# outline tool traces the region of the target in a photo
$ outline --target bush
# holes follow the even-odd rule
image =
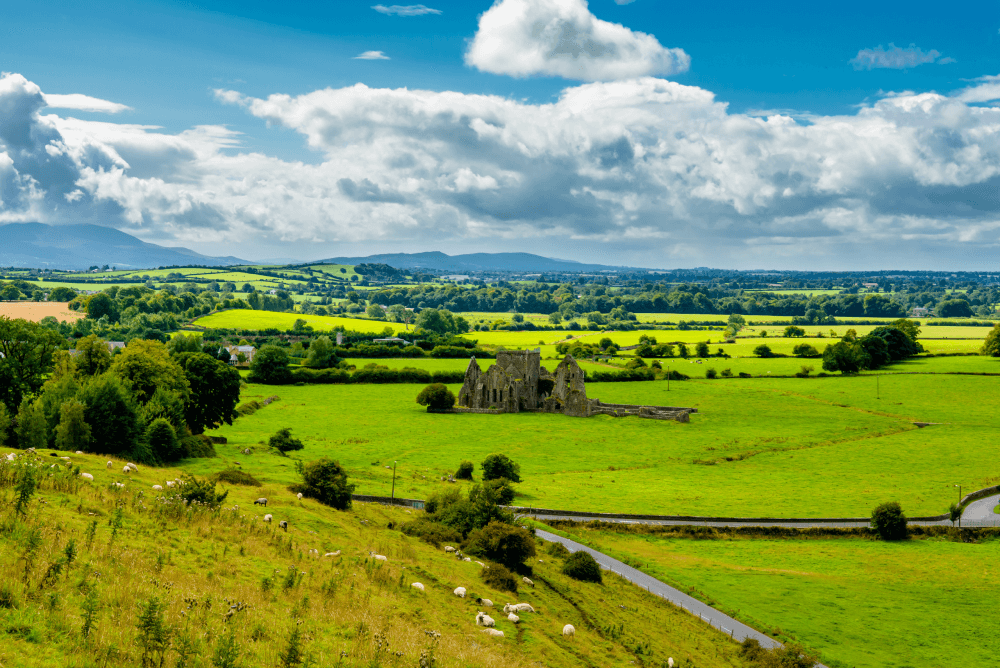
[[[816,357],[820,355],[817,349],[810,344],[806,343],[801,343],[793,346],[793,355],[800,357]]]
[[[276,449],[284,454],[290,451],[303,450],[304,446],[300,440],[291,436],[289,428],[283,428],[269,439],[269,446]]]
[[[420,518],[404,524],[400,528],[404,534],[417,538],[438,548],[441,543],[460,543],[463,539],[462,534],[455,530],[438,522],[434,522],[424,518]]]
[[[901,540],[907,538],[907,527],[906,518],[898,502],[887,502],[878,506],[872,511],[871,522],[871,527],[879,536],[883,540]]]
[[[805,334],[805,330],[802,328],[794,325],[790,325],[785,328],[783,336],[787,338],[796,337],[803,337]]]
[[[324,504],[340,510],[348,510],[351,506],[351,496],[355,489],[355,485],[349,484],[346,473],[338,461],[324,457],[300,467],[300,472],[303,478],[303,483],[299,488],[305,495],[315,499]]]
[[[520,466],[503,454],[495,453],[487,456],[481,464],[482,476],[483,480],[486,481],[504,478],[512,482],[522,482],[520,475]]]
[[[280,384],[290,382],[291,374],[287,366],[289,360],[287,350],[271,345],[265,345],[258,350],[250,366],[251,371],[247,379],[251,383]]]
[[[548,544],[545,551],[551,556],[562,559],[568,558],[571,554],[567,548],[561,542],[553,542]]]
[[[769,358],[773,357],[773,353],[771,349],[767,344],[761,344],[754,348],[753,354],[757,356],[763,358]]]
[[[710,353],[709,346],[706,342],[698,342],[696,345],[696,355],[701,358],[705,358],[709,357]]]
[[[720,373],[721,377],[725,378],[729,378],[733,377],[733,373],[731,369],[729,368],[725,368],[727,369],[723,369]]]
[[[492,521],[484,527],[469,534],[468,541],[465,551],[471,554],[483,557],[512,569],[516,570],[523,567],[524,560],[535,556],[536,552],[535,539],[532,533],[523,527],[496,521]]]
[[[454,478],[459,479],[472,480],[473,478],[474,465],[471,461],[463,460],[460,464]]]
[[[566,560],[563,566],[562,571],[565,575],[581,581],[602,583],[603,581],[600,567],[591,554],[581,550],[570,555]]]
[[[483,482],[483,487],[491,493],[496,503],[502,505],[510,505],[514,500],[516,493],[509,480],[505,477]]]
[[[217,456],[214,446],[209,437],[203,434],[198,435],[188,435],[181,439],[182,458],[213,458]]]
[[[181,444],[173,427],[166,418],[157,418],[150,425],[146,431],[146,439],[154,459],[158,462],[172,462],[180,459],[183,454]]]
[[[442,383],[434,383],[424,388],[417,396],[416,402],[421,405],[426,406],[430,409],[436,409],[440,410],[452,408],[455,404],[456,399],[453,393]]]
[[[708,368],[706,371],[706,378],[710,379],[714,379],[718,377],[718,375],[717,371],[713,368]]]
[[[487,585],[500,590],[516,593],[518,588],[518,580],[514,574],[508,569],[502,565],[498,564],[493,564],[482,569],[482,576],[483,580]]]
[[[215,488],[215,482],[210,480],[199,480],[193,476],[186,475],[181,478],[181,484],[179,488],[179,494],[188,504],[199,503],[212,508],[218,508],[226,498],[229,492],[216,493]]]
[[[211,475],[209,479],[217,483],[224,482],[229,484],[256,487],[261,487],[262,483],[255,478],[250,474],[239,469],[229,468]]]

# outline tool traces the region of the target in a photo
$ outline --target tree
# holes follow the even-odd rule
[[[23,295],[15,285],[11,284],[6,284],[0,291],[0,301],[16,301],[21,299]]]
[[[974,314],[968,301],[961,299],[952,299],[950,300],[944,300],[938,304],[935,310],[936,316],[945,318],[956,317],[970,317]]]
[[[305,362],[305,366],[313,368],[320,368],[322,369],[334,367],[339,361],[334,352],[334,346],[329,336],[324,335],[317,338],[310,344],[308,356]]]
[[[368,306],[366,310],[366,314],[369,318],[382,320],[386,318],[386,311],[380,305],[372,303]]]
[[[47,444],[47,434],[45,417],[40,401],[31,401],[28,397],[24,397],[19,407],[15,431],[18,446],[22,449],[35,448],[44,448]]]
[[[898,502],[887,502],[878,506],[872,511],[871,522],[871,527],[879,536],[883,540],[901,540],[907,538],[907,520]]]
[[[536,548],[535,539],[531,532],[523,527],[497,521],[491,521],[484,527],[469,533],[467,552],[473,555],[483,557],[511,569],[516,570],[523,568],[524,561],[536,555]]]
[[[290,451],[303,450],[304,446],[301,440],[292,437],[290,428],[283,428],[270,437],[268,444],[271,447],[277,449],[280,453],[285,454]]]
[[[590,553],[581,550],[571,554],[563,564],[562,571],[565,575],[580,581],[594,582],[599,584],[603,582],[600,566]]]
[[[746,326],[746,319],[741,315],[733,312],[728,319],[728,326],[734,334],[737,333]]]
[[[86,406],[84,413],[85,420],[91,427],[91,442],[90,451],[108,454],[128,454],[134,451],[139,436],[142,432],[134,399],[118,377],[109,372],[90,379],[80,388],[77,399]]]
[[[514,462],[504,454],[495,453],[487,456],[481,464],[482,476],[483,480],[487,481],[501,478],[505,478],[513,482],[521,482],[520,471],[520,466]]]
[[[55,432],[55,445],[57,449],[71,452],[88,450],[91,437],[91,427],[85,422],[85,405],[74,399],[62,403],[59,414],[59,422]]]
[[[49,296],[49,300],[52,302],[70,302],[78,296],[77,293],[70,288],[66,287],[58,287],[51,290]]]
[[[145,435],[148,446],[154,458],[159,462],[172,462],[181,458],[182,454],[180,443],[174,428],[168,420],[163,418],[157,418],[148,427]]]
[[[138,410],[140,421],[144,428],[148,428],[156,419],[164,419],[170,423],[178,437],[189,432],[185,416],[185,400],[173,392],[159,387],[151,399]]]
[[[805,330],[799,326],[790,325],[785,328],[783,336],[787,338],[794,337],[801,337],[805,335]]]
[[[250,372],[247,381],[266,384],[281,384],[289,382],[291,378],[291,373],[287,367],[288,363],[288,355],[286,350],[272,345],[265,345],[259,349],[250,365]]]
[[[78,375],[82,377],[100,375],[109,369],[112,361],[110,352],[105,341],[92,334],[77,341],[76,346],[77,354],[74,359]]]
[[[916,343],[919,337],[920,331],[919,323],[912,320],[903,318],[892,322],[890,326],[903,332],[911,342]]]
[[[455,479],[461,479],[472,480],[473,478],[474,465],[472,461],[462,460],[455,475]]]
[[[869,361],[861,366],[862,369],[877,369],[887,364],[892,361],[885,340],[879,337],[870,334],[859,338],[857,344],[863,349]]]
[[[557,325],[561,323],[562,317],[558,311],[553,312],[548,315],[548,320],[550,324]]]
[[[980,351],[980,354],[996,357],[1000,357],[1000,324],[997,324],[986,337],[983,345]]]
[[[12,422],[11,417],[7,410],[6,406],[2,403],[0,403],[0,446],[3,446],[7,444],[8,439]]]
[[[327,457],[306,464],[300,471],[303,479],[302,489],[304,494],[324,504],[340,510],[348,510],[351,506],[351,498],[356,486],[348,483],[347,474],[338,462]]]
[[[893,326],[881,326],[873,329],[866,337],[878,337],[886,343],[886,351],[891,361],[899,361],[914,356],[923,350],[922,346],[914,340],[910,338],[904,330]]]
[[[416,328],[439,334],[446,334],[455,330],[455,324],[453,314],[449,311],[444,309],[424,308],[419,313],[416,320]]]
[[[696,355],[700,358],[705,358],[709,357],[710,353],[709,346],[707,342],[698,342],[696,345]]]
[[[839,371],[844,374],[855,373],[862,369],[867,368],[870,360],[866,352],[859,343],[842,341],[827,346],[823,354],[823,369],[832,372]]]
[[[11,319],[0,315],[0,399],[7,408],[9,413],[14,413],[19,407],[24,396],[36,393],[44,383],[47,375],[52,371],[54,364],[53,354],[64,341],[57,332],[47,329],[39,324],[21,319]]]
[[[167,347],[171,355],[176,355],[187,352],[194,353],[202,353],[203,345],[202,335],[191,335],[177,334],[167,343]]]
[[[431,409],[443,410],[452,408],[456,400],[454,395],[451,390],[441,383],[435,383],[425,387],[417,396],[416,402]]]
[[[174,358],[184,372],[189,386],[189,391],[185,403],[185,420],[192,433],[197,434],[203,433],[205,429],[214,429],[224,424],[232,424],[232,420],[236,417],[235,408],[239,401],[241,380],[239,372],[229,365],[219,361],[204,353],[180,353]]]
[[[117,322],[119,318],[118,308],[112,297],[107,294],[102,292],[92,297],[87,304],[87,309],[88,317],[94,320],[98,320],[106,316],[109,322]]]
[[[793,346],[793,355],[800,357],[817,357],[819,354],[816,348],[810,344],[805,343],[801,343]]]
[[[131,341],[122,354],[115,356],[110,371],[120,378],[139,404],[144,404],[150,400],[158,387],[175,393],[186,400],[190,392],[190,387],[183,369],[170,355],[166,346],[159,342],[139,339]]]
[[[763,358],[768,358],[773,357],[773,354],[771,348],[765,344],[759,344],[753,351],[754,355]]]

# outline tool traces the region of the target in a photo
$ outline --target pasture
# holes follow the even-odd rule
[[[192,323],[207,328],[218,328],[260,330],[274,328],[282,331],[291,330],[296,320],[302,319],[317,332],[329,332],[340,326],[352,331],[366,332],[379,335],[388,327],[401,336],[406,336],[405,324],[399,323],[389,323],[384,321],[328,316],[249,310],[227,310],[199,318]]]
[[[38,322],[47,317],[54,317],[58,320],[73,322],[85,316],[85,313],[69,310],[67,302],[47,302],[15,301],[13,302],[0,302],[0,317],[6,317],[12,319],[22,319],[34,322]]]
[[[993,617],[982,612],[991,609],[1000,592],[1000,540],[990,538],[975,544],[930,537],[892,543],[858,538],[810,539],[806,540],[721,537],[712,541],[577,528],[569,530],[574,538],[618,558],[709,603],[720,606],[744,622],[762,629],[776,629],[820,653],[821,661],[832,668],[902,668],[908,666],[993,666],[1000,651]]]
[[[239,460],[246,469],[289,482],[294,474],[293,461],[267,453],[261,445],[280,428],[289,427],[306,443],[305,459],[326,455],[340,460],[359,483],[359,493],[389,494],[393,476],[384,466],[398,460],[397,494],[419,499],[450,486],[439,478],[453,472],[464,458],[478,463],[491,452],[504,452],[521,463],[523,479],[516,503],[539,507],[612,512],[744,516],[865,516],[881,501],[897,499],[911,516],[943,514],[954,497],[954,483],[974,490],[999,482],[993,451],[982,445],[996,440],[1000,419],[991,408],[1000,398],[1000,387],[992,377],[933,374],[902,374],[852,377],[704,380],[666,382],[588,383],[588,395],[609,402],[698,407],[689,424],[604,416],[585,419],[546,414],[488,415],[430,415],[414,401],[419,385],[247,386],[243,401],[277,394],[282,400],[214,432],[230,441],[218,449],[223,458]],[[184,463],[191,471],[206,472],[218,462],[199,460]],[[941,423],[922,430],[912,425],[916,421]],[[250,458],[236,454],[248,446],[257,452]]]

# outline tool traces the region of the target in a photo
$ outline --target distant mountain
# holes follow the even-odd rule
[[[209,257],[181,247],[165,247],[141,241],[137,238],[113,228],[87,224],[69,225],[49,225],[38,223],[13,223],[0,226],[0,266],[73,270],[86,269],[91,266],[109,265],[122,269],[146,269],[160,266],[185,265],[225,266],[247,263],[236,257]]]
[[[460,272],[467,271],[559,272],[588,272],[624,269],[620,267],[592,264],[586,264],[573,261],[548,258],[528,253],[479,253],[450,256],[441,252],[380,254],[363,257],[340,257],[324,260],[320,262],[339,264],[383,263],[399,269],[417,269]]]

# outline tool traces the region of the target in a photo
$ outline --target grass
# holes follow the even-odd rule
[[[275,328],[283,331],[291,329],[295,321],[301,319],[318,332],[331,331],[337,327],[343,327],[351,331],[368,332],[380,335],[387,326],[404,337],[406,332],[403,324],[372,320],[351,318],[249,310],[228,310],[196,319],[193,324],[208,328],[225,328],[257,330]]]
[[[664,663],[668,655],[711,668],[746,665],[736,657],[736,644],[684,612],[613,576],[602,585],[579,583],[561,575],[559,562],[541,554],[532,563],[535,587],[522,586],[516,596],[483,585],[477,563],[460,561],[393,528],[414,517],[414,512],[363,503],[344,513],[295,496],[273,481],[261,488],[231,487],[223,510],[186,508],[152,491],[151,486],[178,475],[176,469],[145,469],[126,478],[119,465],[106,471],[103,457],[75,456],[72,463],[94,474],[94,484],[67,473],[46,481],[21,519],[9,510],[13,489],[0,486],[4,510],[0,517],[0,634],[0,665],[24,668],[132,667],[141,665],[142,644],[137,626],[141,612],[154,596],[161,604],[171,646],[162,665],[177,666],[178,649],[187,640],[194,652],[187,665],[205,667],[230,631],[236,636],[240,666],[275,666],[294,629],[301,631],[304,652],[317,666],[418,666],[421,653],[434,645],[435,665],[503,667],[604,665],[625,667],[639,662]],[[503,639],[487,639],[474,624],[478,595],[492,599],[498,606],[515,601],[529,602],[537,609],[516,627],[493,608]],[[93,630],[84,638],[84,612],[88,595],[93,596]],[[564,638],[560,631],[567,622],[577,626],[576,638]],[[71,540],[77,549],[73,563],[65,565],[65,551]],[[269,497],[266,511],[250,504],[257,496]],[[451,594],[458,585],[470,590],[465,600]],[[368,557],[370,551],[389,557],[384,565]],[[65,567],[51,579],[51,565],[61,560]],[[335,558],[310,555],[313,548],[322,553],[341,551]],[[290,522],[287,534],[275,525],[280,519]],[[275,515],[273,524],[261,522],[265,511]],[[426,587],[422,594],[409,585],[419,580]],[[110,482],[124,482],[124,491],[113,490]],[[41,455],[46,470],[52,459]],[[441,634],[436,643],[427,632]],[[36,535],[33,556],[28,546]]]
[[[624,559],[637,567],[706,601],[717,604],[745,622],[762,629],[776,628],[819,652],[821,661],[833,668],[901,668],[909,666],[993,666],[1000,649],[993,618],[989,613],[1000,592],[1000,541],[991,538],[979,543],[951,542],[942,538],[925,538],[893,543],[854,538],[800,540],[723,537],[717,540],[698,540],[579,528],[571,531],[593,547]]]
[[[669,394],[664,382],[588,384],[588,395],[609,402],[699,407],[690,424],[604,417],[581,419],[549,414],[483,415],[430,415],[414,402],[418,385],[390,385],[247,387],[243,400],[278,394],[282,400],[213,433],[228,437],[228,445],[216,446],[224,460],[238,460],[257,478],[265,474],[284,482],[294,479],[293,461],[263,453],[248,459],[237,454],[243,448],[254,447],[285,426],[306,443],[305,459],[326,455],[339,459],[359,483],[359,493],[389,494],[392,478],[383,465],[398,460],[397,494],[421,499],[447,485],[438,481],[465,458],[478,463],[490,452],[504,452],[522,464],[523,482],[517,503],[539,507],[637,513],[753,516],[865,516],[880,502],[897,498],[910,515],[935,515],[947,511],[956,482],[975,490],[998,482],[994,456],[981,444],[995,442],[1000,420],[991,408],[1000,398],[1000,387],[991,376],[886,375],[878,379],[880,399],[876,399],[876,379],[865,376],[843,378],[695,380],[671,383]],[[184,468],[206,474],[217,462],[195,459]],[[937,422],[941,425],[917,430],[914,421]]]

